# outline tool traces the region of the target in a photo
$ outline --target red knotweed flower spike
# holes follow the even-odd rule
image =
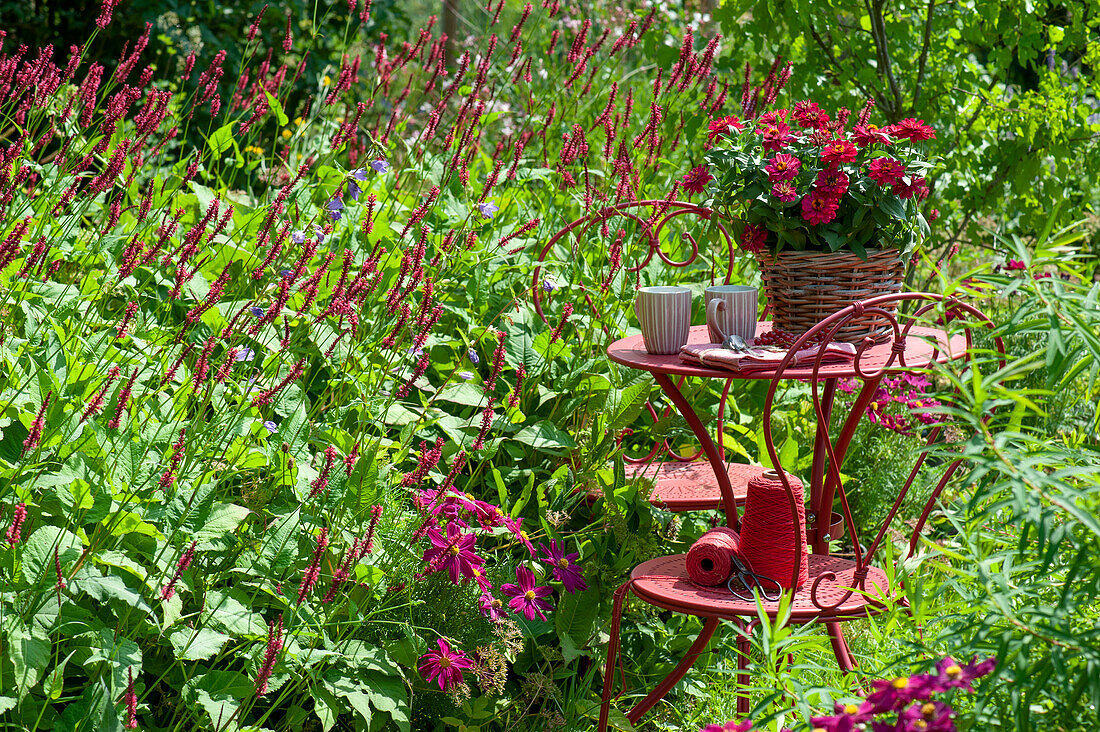
[[[283,618],[281,614],[277,621],[270,621],[267,644],[263,663],[257,674],[256,685],[256,696],[262,696],[267,693],[268,682],[283,645]]]
[[[21,530],[27,516],[27,512],[25,503],[20,503],[15,508],[12,521],[5,534],[5,539],[9,545],[14,546],[21,542]]]
[[[317,538],[317,545],[311,561],[304,572],[297,599],[299,604],[302,602],[316,583],[320,572],[320,563],[325,550],[328,545],[328,527],[323,527]]]
[[[130,377],[120,391],[114,414],[114,415],[107,425],[109,429],[118,429],[121,419],[121,415],[125,411],[131,395],[132,388],[138,374],[138,367],[135,367]]]
[[[374,505],[371,510],[371,521],[365,538],[361,546],[362,551],[364,556],[370,554],[373,550],[373,545],[378,523],[383,513],[383,507],[380,505]]]
[[[552,344],[558,340],[561,336],[562,331],[569,318],[573,312],[573,305],[570,303],[566,303],[563,307],[562,315],[557,326],[551,335],[550,342]]]
[[[484,393],[488,395],[495,389],[497,380],[502,369],[505,355],[505,348],[504,343],[506,336],[505,331],[497,331],[496,335],[497,339],[497,347],[494,352],[494,360],[491,373],[489,378],[484,385]]]
[[[523,381],[526,375],[526,368],[521,364],[517,369],[515,386],[509,398],[507,406],[510,408],[514,408],[518,406],[520,397],[521,390],[523,385]]]
[[[59,593],[66,587],[66,583],[63,572],[59,556],[59,547],[54,547],[54,564],[56,576],[56,588]]]
[[[481,421],[481,426],[477,437],[472,445],[472,449],[476,451],[483,449],[484,445],[484,441],[491,427],[494,416],[494,409],[490,406],[483,411]]]
[[[52,397],[52,389],[46,396],[38,412],[28,435],[23,444],[23,454],[37,448],[40,442],[42,430],[44,425],[44,414]]]
[[[163,600],[169,600],[175,595],[175,587],[183,572],[188,569],[193,559],[197,541],[193,541],[180,558],[173,576],[167,585],[162,589],[161,596]]]
[[[98,413],[102,407],[105,400],[106,394],[121,371],[117,365],[113,365],[108,373],[108,377],[104,384],[89,401],[85,409],[82,414],[80,421],[85,421],[90,417]]]
[[[313,498],[327,488],[331,471],[336,458],[336,451],[334,447],[330,446],[324,450],[325,462],[321,472],[311,485],[309,497]]]
[[[122,321],[118,327],[116,337],[120,339],[125,337],[128,333],[128,329],[134,316],[136,313],[138,306],[137,302],[131,301],[127,303]]]
[[[125,699],[127,710],[127,721],[124,726],[127,729],[135,729],[138,727],[137,714],[137,699],[134,687],[133,670],[131,666],[128,670],[128,685],[125,694]]]

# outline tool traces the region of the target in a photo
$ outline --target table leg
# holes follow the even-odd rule
[[[682,660],[649,694],[635,705],[626,715],[629,721],[634,724],[672,689],[675,684],[683,678],[705,648],[714,634],[720,622],[718,618],[709,618],[704,621],[704,626],[700,634],[690,647]]]
[[[811,472],[809,505],[815,518],[808,527],[810,544],[817,553],[827,553],[827,545],[823,551],[821,547],[825,543],[818,540],[828,531],[831,517],[831,507],[823,512],[819,510],[824,484],[826,454],[825,441],[830,440],[829,429],[837,379],[825,380],[821,400],[821,405],[823,421],[819,421],[816,427],[813,457]]]
[[[728,525],[733,528],[738,522],[738,513],[733,491],[724,461],[708,431],[678,387],[666,374],[654,373],[655,381],[669,397],[686,421],[699,442],[713,469],[722,494],[724,510]]]

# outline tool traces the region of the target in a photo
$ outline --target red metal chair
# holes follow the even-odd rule
[[[618,259],[623,270],[634,275],[637,282],[643,269],[655,262],[698,275],[707,271],[699,267],[690,269],[700,258],[700,248],[696,237],[681,226],[681,246],[686,252],[667,252],[671,230],[682,224],[685,216],[708,223],[718,215],[711,210],[688,202],[661,200],[648,200],[605,207],[573,221],[554,234],[539,253],[532,281],[532,293],[536,311],[544,321],[552,325],[542,308],[547,295],[542,288],[544,263],[552,254],[565,255],[564,246],[569,246],[565,259],[576,264],[583,260],[582,243],[595,227],[598,235],[595,239],[608,248],[606,262],[612,276]],[[655,440],[639,454],[624,456],[628,479],[644,475],[655,482],[649,498],[651,504],[672,512],[721,509],[722,493],[710,463],[704,458],[701,446],[688,452],[678,449],[667,438]],[[723,221],[715,221],[725,249],[719,272],[715,272],[714,261],[709,274],[711,283],[729,284],[735,268],[735,245]],[[726,469],[737,501],[743,502],[748,481],[764,472],[764,467],[726,461]],[[732,383],[731,379],[725,382],[719,401],[716,428],[716,443],[724,455],[724,420]],[[591,291],[584,290],[585,302],[605,333],[611,338],[615,327],[598,308]],[[673,413],[672,404],[660,410],[647,400],[646,411],[654,424]]]
[[[965,368],[974,361],[972,330],[994,327],[990,320],[971,305],[937,295],[910,293],[876,297],[850,306],[829,317],[801,337],[790,350],[771,381],[763,419],[767,450],[773,465],[781,466],[772,433],[772,409],[777,389],[784,378],[810,381],[813,405],[819,426],[806,508],[809,580],[792,595],[790,623],[822,622],[827,626],[838,665],[849,671],[856,665],[839,624],[870,615],[883,608],[884,597],[900,598],[897,587],[890,587],[886,572],[871,563],[929,453],[922,451],[881,525],[866,548],[852,516],[840,471],[848,446],[883,377],[892,370],[932,367],[932,361],[960,360]],[[637,566],[615,595],[599,728],[600,732],[607,728],[623,603],[628,594],[664,610],[694,615],[704,620],[703,630],[681,661],[656,688],[635,705],[626,716],[634,724],[684,676],[707,645],[722,619],[734,622],[741,630],[738,639],[738,684],[748,686],[749,636],[758,623],[757,603],[738,600],[726,587],[700,587],[688,580],[684,555],[658,557]],[[839,367],[817,362],[800,367],[791,365],[793,354],[822,331],[829,341],[843,324],[872,316],[881,316],[889,320],[889,341],[876,345],[868,338],[858,346],[854,364]],[[937,499],[963,461],[954,455],[926,502],[907,545],[910,557]],[[829,521],[836,496],[851,545],[851,556],[829,555]],[[837,380],[847,369],[861,384],[842,423],[832,415]],[[917,320],[927,320],[940,308],[939,327],[951,334],[931,348]],[[787,474],[779,470],[793,521],[797,521],[796,497]],[[929,427],[928,446],[939,442],[944,430],[941,426]],[[996,337],[991,353],[1004,365],[1004,344]],[[889,313],[886,304],[914,308],[910,316]],[[748,714],[749,700],[746,692],[738,697],[738,713]],[[764,610],[774,619],[779,603],[763,601]],[[793,549],[796,559],[805,551],[796,538]],[[729,527],[738,526],[738,515],[727,516]],[[797,584],[798,564],[796,560],[791,585]],[[840,425],[835,437],[831,434],[830,424]],[[923,362],[913,362],[917,352],[924,354]]]

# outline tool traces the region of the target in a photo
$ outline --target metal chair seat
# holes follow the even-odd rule
[[[860,586],[855,576],[856,562],[838,556],[809,554],[809,578],[807,583],[794,594],[791,609],[791,622],[823,621],[861,617],[874,613],[876,608],[875,598],[884,597],[891,591],[886,573],[875,567],[868,567],[863,592],[849,590]],[[630,589],[638,598],[659,608],[700,617],[730,620],[757,617],[757,608],[754,602],[739,600],[724,586],[706,587],[695,584],[689,579],[686,568],[686,553],[655,558],[638,565],[632,572]],[[774,618],[778,602],[762,602],[768,615]]]
[[[661,462],[627,464],[626,471],[628,478],[643,476],[654,481],[655,486],[649,498],[649,503],[659,508],[672,512],[721,510],[723,501],[721,491],[713,469],[708,461],[665,461]],[[763,474],[765,467],[738,463],[727,463],[726,468],[738,505],[743,505],[747,492],[747,487],[750,480]]]

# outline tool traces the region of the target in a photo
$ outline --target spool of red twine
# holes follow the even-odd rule
[[[686,561],[687,572],[692,582],[705,586],[717,586],[725,583],[732,572],[732,556],[740,550],[741,542],[737,532],[727,527],[718,527],[708,531],[695,542],[689,550]]]
[[[790,589],[797,547],[802,547],[796,587],[800,587],[808,580],[808,559],[805,547],[806,540],[804,494],[803,485],[796,477],[786,474],[794,494],[797,517],[792,516],[787,491],[775,471],[769,471],[749,481],[741,528],[741,553],[755,573],[774,579],[783,587]]]

